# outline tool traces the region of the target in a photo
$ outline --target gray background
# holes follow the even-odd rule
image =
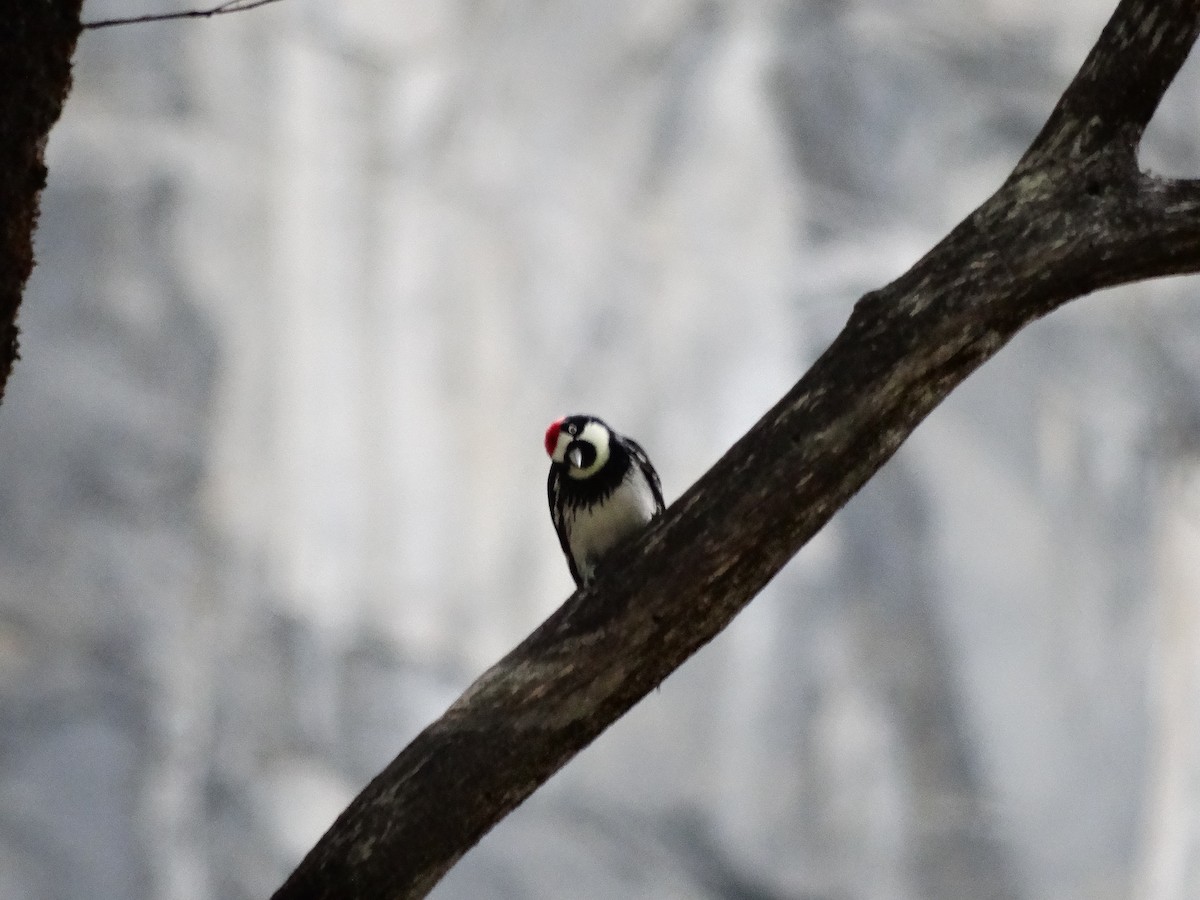
[[[353,794],[432,717],[568,595],[570,582],[545,511],[542,429],[562,412],[599,412],[647,446],[673,499],[759,417],[833,337],[858,295],[895,277],[1001,183],[1112,12],[1113,0],[888,0],[528,2],[289,0],[220,19],[84,33],[67,113],[52,135],[36,272],[22,313],[23,354],[0,412],[0,898],[264,899]],[[1200,895],[1200,311],[1195,280],[1177,279],[1087,298],[1031,328],[959,390],[734,625],[487,837],[435,891],[435,898],[700,898],[1186,900]],[[1200,175],[1200,66],[1192,62],[1172,89],[1142,154],[1158,172]],[[166,3],[95,2],[89,18],[162,10]]]

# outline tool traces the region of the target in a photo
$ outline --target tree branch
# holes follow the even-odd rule
[[[1195,24],[1187,21],[1192,5],[1185,0],[1142,0],[1136,3],[1122,3],[1108,24],[1016,171],[1056,156],[1061,162],[1083,159],[1118,149],[1132,156],[1165,91],[1182,65],[1196,39]]]
[[[86,22],[81,25],[83,29],[93,30],[117,26],[184,19],[203,18],[210,18],[214,16],[246,11],[276,2],[279,0],[227,0],[217,5],[204,9],[145,15],[134,17],[116,18]]]
[[[0,118],[0,246],[0,401],[18,353],[17,315],[24,287],[34,265],[32,237],[39,209],[40,193],[47,179],[43,153],[49,130],[60,115],[71,82],[71,60],[79,30],[80,0],[46,0],[34,3],[23,0],[0,0]]]
[[[1005,184],[901,278],[858,301],[845,328],[803,378],[632,546],[608,560],[596,583],[573,596],[521,644],[480,678],[361,792],[280,889],[274,900],[421,898],[485,832],[725,626],[892,454],[933,408],[1026,324],[1070,300],[1100,288],[1156,276],[1200,271],[1200,182],[1162,180],[1137,171],[1136,143],[1200,31],[1200,5],[1193,0],[1123,0],[1043,130]]]

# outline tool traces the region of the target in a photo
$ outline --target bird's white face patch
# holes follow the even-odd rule
[[[566,447],[574,440],[574,435],[568,433],[565,428],[558,431],[557,442],[551,455],[552,461],[562,464],[565,460]]]
[[[591,444],[595,451],[595,457],[591,464],[584,468],[576,468],[573,464],[569,464],[567,470],[568,476],[577,479],[585,479],[592,476],[606,464],[610,455],[610,434],[607,428],[596,422],[592,421],[587,423],[579,434],[573,437],[568,436],[568,445],[572,439],[586,442]],[[560,445],[564,447],[560,434]]]
[[[551,457],[555,463],[566,464],[568,476],[577,479],[585,479],[596,473],[608,461],[610,453],[610,434],[607,428],[596,422],[588,422],[580,431],[574,423],[564,426],[559,430]],[[585,468],[578,468],[567,457],[567,449],[574,441],[583,441],[591,444],[595,452],[595,457],[591,464]]]

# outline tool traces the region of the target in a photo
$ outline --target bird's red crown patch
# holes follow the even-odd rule
[[[557,445],[561,424],[563,420],[560,418],[549,425],[545,433],[544,444],[547,454],[553,456],[555,450]]]

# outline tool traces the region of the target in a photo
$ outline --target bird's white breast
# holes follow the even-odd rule
[[[576,566],[585,581],[590,579],[596,563],[608,550],[643,527],[653,517],[656,507],[652,491],[635,466],[631,466],[625,478],[613,493],[601,503],[586,507],[576,508],[568,524],[569,543]]]

